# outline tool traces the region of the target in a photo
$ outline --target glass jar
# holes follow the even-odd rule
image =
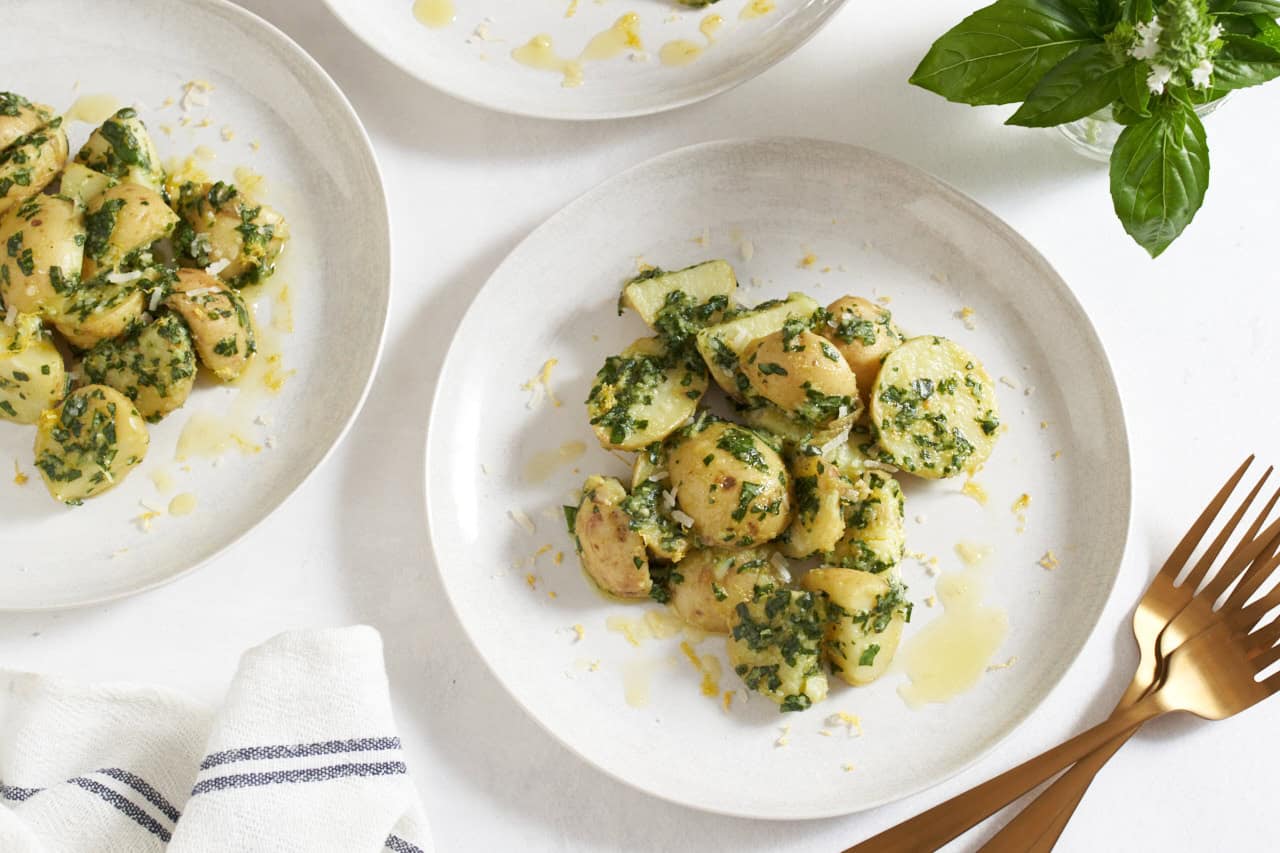
[[[1088,117],[1062,125],[1057,128],[1073,145],[1079,153],[1096,160],[1105,162],[1109,160],[1115,144],[1124,128],[1112,119],[1112,108],[1108,106]],[[1222,98],[1211,102],[1197,106],[1194,111],[1203,119],[1215,112],[1226,98]]]

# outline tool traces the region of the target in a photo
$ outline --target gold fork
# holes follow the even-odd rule
[[[1253,632],[1258,619],[1280,600],[1280,589],[1246,607],[1246,602],[1280,564],[1280,558],[1264,558],[1280,546],[1280,521],[1256,536],[1242,540],[1210,586],[1222,593],[1247,565],[1261,558],[1262,568],[1249,574],[1217,612],[1206,619],[1211,625],[1170,650],[1162,682],[1133,705],[1115,712],[1109,720],[1047,753],[850,849],[846,853],[931,850],[938,848],[1067,767],[1116,738],[1128,734],[1153,717],[1176,710],[1185,710],[1208,719],[1220,719],[1245,709],[1280,688],[1280,674],[1256,683],[1254,675],[1279,658],[1280,652],[1271,647],[1280,635],[1280,621]],[[1242,469],[1215,499],[1176,551],[1184,564],[1209,525],[1218,512],[1243,473]],[[1220,534],[1209,554],[1192,570],[1202,578],[1231,533]],[[1260,488],[1259,484],[1228,524],[1233,531]],[[1211,588],[1201,590],[1212,614]],[[1190,616],[1184,625],[1195,627]],[[1182,585],[1194,591],[1194,582]]]
[[[1180,585],[1177,577],[1255,458],[1251,455],[1224,484],[1160,569],[1135,610],[1132,627],[1141,654],[1136,673],[1115,711],[1134,705],[1154,687],[1160,674],[1161,660],[1187,639],[1210,625],[1214,615],[1213,606],[1235,577],[1234,564],[1230,562],[1211,579],[1199,596],[1195,592],[1204,581],[1212,565],[1274,469],[1268,468],[1240,507]],[[1097,773],[1130,737],[1131,733],[1118,738],[1076,763],[981,848],[989,853],[1050,853]],[[1231,598],[1240,605],[1257,590],[1257,584],[1268,570],[1265,560],[1258,560],[1245,572]],[[1241,541],[1252,542],[1280,497],[1280,490],[1272,496]],[[1268,557],[1276,548],[1268,548],[1262,552]]]

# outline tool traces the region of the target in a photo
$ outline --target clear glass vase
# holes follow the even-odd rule
[[[1070,141],[1079,153],[1099,161],[1108,161],[1115,144],[1124,127],[1112,120],[1112,107],[1108,106],[1088,117],[1063,125],[1059,125],[1057,129]],[[1196,107],[1196,113],[1203,119],[1213,113],[1227,99],[1223,98]]]

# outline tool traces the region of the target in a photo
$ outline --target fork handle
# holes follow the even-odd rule
[[[981,848],[982,853],[1050,853],[1095,777],[1105,764],[1135,733],[1133,729],[1086,756],[1068,770],[1024,809]]]
[[[1121,735],[1129,733],[1166,710],[1160,700],[1159,691],[1155,691],[1135,705],[1117,712],[1106,721],[1060,745],[998,776],[923,813],[846,850],[845,853],[913,853],[938,849],[1067,767]]]

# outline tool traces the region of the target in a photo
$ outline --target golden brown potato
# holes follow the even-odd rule
[[[133,108],[126,107],[118,111],[93,132],[77,154],[75,160],[93,170],[117,180],[142,186],[156,193],[160,192],[164,177],[158,153],[150,135]]]
[[[668,442],[667,466],[682,518],[703,542],[710,545],[747,547],[775,539],[786,527],[792,517],[789,480],[781,457],[762,435],[746,427],[706,417],[675,434]]]
[[[579,555],[585,571],[602,591],[621,598],[646,598],[652,586],[645,544],[639,533],[631,529],[631,517],[620,507],[627,497],[626,489],[615,478],[593,475],[584,484],[580,503],[573,521],[573,528]]]
[[[834,672],[850,685],[858,686],[872,683],[887,670],[899,645],[904,625],[910,619],[911,605],[905,600],[905,588],[889,576],[841,568],[819,568],[807,572],[800,580],[804,589],[825,594],[828,599],[828,621],[823,642],[823,655]]]
[[[67,139],[59,118],[55,118],[46,125],[19,138],[0,153],[0,215],[38,194],[55,179],[67,160]]]
[[[0,324],[0,418],[26,424],[35,424],[44,410],[56,407],[67,392],[67,379],[63,359],[48,333],[44,330],[39,317],[32,314],[18,314],[13,325]]]
[[[255,332],[249,312],[239,294],[218,279],[200,270],[180,269],[171,295],[166,298],[165,304],[182,316],[190,330],[200,360],[222,381],[233,381],[243,373],[256,351]]]
[[[38,195],[9,211],[0,221],[0,294],[5,306],[21,312],[55,316],[60,313],[68,296],[78,284],[84,251],[85,232],[82,213],[73,201],[55,196]]]
[[[196,359],[191,337],[183,320],[175,314],[164,314],[151,323],[136,327],[125,335],[98,343],[83,357],[82,366],[90,382],[115,388],[130,399],[144,419],[154,423],[184,404],[193,386],[196,374]]]
[[[287,223],[278,212],[249,198],[231,185],[222,182],[198,184],[188,182],[180,188],[177,207],[182,220],[174,235],[175,247],[184,265],[206,268],[213,265],[221,266],[217,276],[237,288],[256,283],[268,277],[275,270],[275,262],[290,235]]]
[[[57,409],[47,410],[41,416],[35,442],[36,464],[51,495],[57,500],[70,504],[76,504],[118,485],[145,457],[150,442],[145,422],[129,400],[113,388],[97,385],[88,385],[71,393]]]
[[[783,584],[778,572],[770,559],[770,552],[762,549],[727,550],[711,548],[702,548],[693,551],[679,563],[670,583],[670,604],[685,622],[695,628],[714,633],[729,633],[736,604],[753,599],[757,589],[770,590]]]
[[[91,202],[85,217],[86,236],[83,278],[89,279],[103,272],[126,266],[133,269],[148,265],[151,260],[134,254],[147,251],[153,243],[169,235],[173,230],[178,220],[159,194],[148,188],[134,183],[123,183],[106,190]]]
[[[54,118],[53,108],[40,104],[34,104],[20,95],[10,92],[0,92],[0,152],[21,138],[45,126]]]
[[[871,389],[885,356],[904,341],[905,337],[893,322],[889,309],[861,297],[845,296],[832,303],[826,310],[833,316],[830,323],[821,330],[840,352],[856,376],[858,389],[864,406],[869,404]]]

